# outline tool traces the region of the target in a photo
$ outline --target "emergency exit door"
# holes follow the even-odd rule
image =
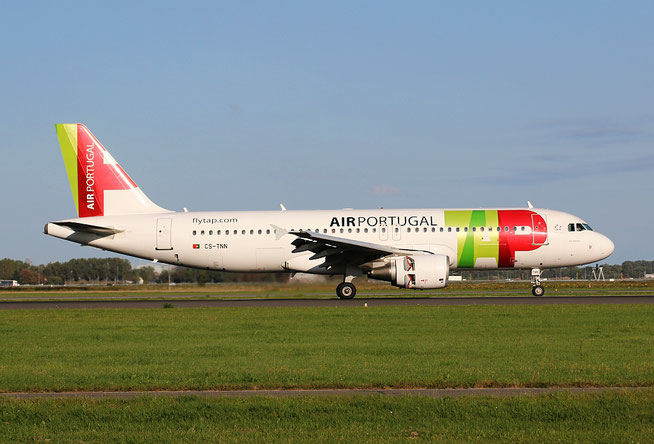
[[[172,218],[157,218],[156,237],[156,250],[172,250]]]

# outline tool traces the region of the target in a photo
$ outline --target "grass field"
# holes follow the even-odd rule
[[[169,288],[165,285],[123,286],[108,287],[96,286],[64,288],[38,287],[21,287],[0,290],[0,300],[25,299],[44,299],[48,300],[65,299],[81,300],[86,299],[118,300],[123,299],[162,299],[179,297],[181,295],[199,299],[206,298],[232,298],[242,296],[264,298],[334,298],[337,281],[324,283],[264,283],[238,284],[176,285]],[[531,283],[522,281],[511,281],[483,282],[476,281],[452,282],[445,289],[421,291],[420,292],[395,288],[385,283],[373,282],[361,279],[356,281],[359,297],[427,297],[530,296]],[[610,282],[566,281],[544,281],[547,296],[629,295],[650,294],[654,291],[654,281],[620,281]]]
[[[48,400],[16,400],[0,399],[0,441],[7,442],[306,442],[396,442],[434,440],[453,442],[652,442],[654,434],[654,389],[643,392],[574,395],[563,393],[533,397],[505,398],[460,398],[384,397],[380,396],[325,398],[251,398],[229,399],[185,398],[176,399],[144,398],[133,400],[94,400],[72,399]]]
[[[404,387],[571,386],[654,386],[654,306],[650,305],[375,307],[373,302],[369,308],[253,308],[70,310],[34,310],[0,311],[0,391],[275,388]]]
[[[375,306],[373,301],[369,307],[313,308],[248,308],[68,310],[0,310],[0,392],[24,391],[266,388],[564,386],[654,386],[654,305],[449,306]],[[446,398],[363,396],[283,398],[167,398],[145,397],[133,399],[0,399],[0,442],[398,442],[419,440],[521,442],[652,442],[654,434],[654,388],[641,391],[585,394],[558,393],[510,398]],[[467,286],[462,292],[485,291]]]

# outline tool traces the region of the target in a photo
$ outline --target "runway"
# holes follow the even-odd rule
[[[118,300],[114,301],[108,300],[100,301],[96,300],[74,301],[67,300],[53,301],[35,301],[29,300],[0,302],[0,310],[33,309],[112,309],[135,308],[163,308],[165,303],[180,308],[232,307],[362,307],[367,303],[367,307],[383,306],[444,306],[467,305],[538,305],[583,304],[654,304],[654,295],[623,296],[607,295],[605,296],[543,297],[468,297],[386,298],[358,298],[351,300],[327,299],[241,299],[237,296],[233,299],[187,299],[188,297],[176,299]]]
[[[38,398],[82,398],[105,399],[132,399],[144,396],[157,397],[187,397],[191,396],[212,397],[232,397],[230,398],[264,396],[281,398],[285,397],[375,395],[398,396],[423,396],[435,398],[473,396],[483,396],[506,397],[530,395],[539,395],[558,392],[581,393],[624,392],[629,391],[652,390],[648,387],[548,387],[546,388],[461,388],[439,389],[346,389],[284,390],[208,390],[194,391],[190,390],[168,391],[117,391],[113,392],[103,391],[57,392],[30,392],[0,393],[1,398],[29,399]]]

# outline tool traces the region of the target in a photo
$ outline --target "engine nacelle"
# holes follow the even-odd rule
[[[373,265],[372,269],[368,272],[368,276],[373,279],[388,281],[393,285],[401,288],[414,289],[434,289],[447,287],[449,275],[449,258],[444,255],[436,255],[425,254],[421,255],[404,256],[391,258],[387,262]]]

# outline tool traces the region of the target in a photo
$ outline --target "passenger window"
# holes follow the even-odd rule
[[[376,228],[372,228],[372,232],[375,233],[376,233]]]
[[[250,230],[250,235],[253,235],[254,234],[254,230]]]
[[[327,229],[323,229],[323,233],[326,234],[328,230]]]
[[[336,234],[336,231],[333,227],[331,231],[333,235],[335,232]]]
[[[211,235],[213,234],[213,230],[209,230],[208,234]]]
[[[472,227],[472,231],[475,232],[476,232],[476,227]]]
[[[523,226],[519,229],[521,229],[521,231],[525,231],[525,227]]]
[[[423,229],[423,232],[427,232],[427,228],[425,226]],[[432,232],[434,230],[432,227]]]
[[[266,232],[266,234],[270,234],[270,229],[267,229]]]
[[[575,224],[573,223],[569,223],[568,226],[568,231],[571,232],[575,231]]]
[[[348,228],[348,233],[351,233],[352,231],[352,229],[350,228]]]
[[[480,231],[484,232],[482,231],[484,231],[484,227],[480,227]]]
[[[194,236],[197,235],[197,231],[195,230],[194,229],[192,233]]]
[[[386,228],[382,227],[384,228],[381,228],[381,232],[384,233],[386,232]]]
[[[468,232],[468,227],[464,227],[464,232]]]
[[[399,228],[397,227],[396,226],[394,230],[396,233],[399,232]]]
[[[260,228],[258,231],[259,236],[260,235],[262,234],[262,230]]]
[[[577,231],[584,231],[585,229],[585,228],[581,223],[577,223],[576,225]]]
[[[221,230],[217,230],[216,233],[216,235],[220,235],[221,234]]]
[[[344,231],[344,230],[342,227],[340,230],[340,233],[343,233]]]
[[[460,232],[460,227],[456,227],[456,232]]]
[[[364,228],[364,233],[368,233],[368,228]]]
[[[414,230],[415,232],[419,232],[419,228],[417,226]]]
[[[411,228],[408,227],[407,229],[407,233],[410,233],[411,232]]]
[[[229,230],[225,230],[225,235],[229,235],[230,234]]]
[[[513,229],[514,232],[517,232],[517,226],[514,226]]]
[[[508,232],[509,231],[509,227],[507,226],[505,226],[504,229],[505,232]]]
[[[444,228],[442,227],[440,227],[440,232],[443,232],[444,230]]]
[[[205,233],[203,229],[200,233],[201,235],[205,235]]]
[[[449,232],[453,231],[452,230],[452,227],[448,227],[447,230]]]
[[[360,233],[360,228],[356,228],[356,233]]]

